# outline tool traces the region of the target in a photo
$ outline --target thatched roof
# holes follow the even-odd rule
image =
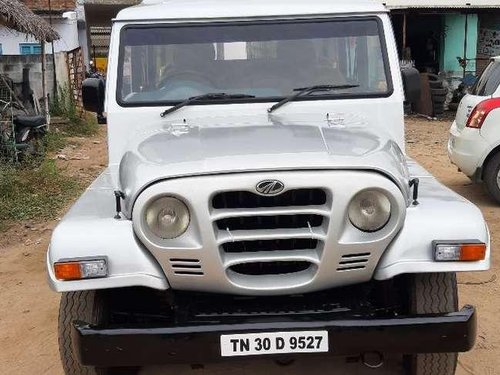
[[[43,40],[49,42],[60,38],[59,34],[42,18],[34,13],[24,4],[16,0],[0,0],[0,24],[4,25],[7,27],[29,35],[41,41]]]

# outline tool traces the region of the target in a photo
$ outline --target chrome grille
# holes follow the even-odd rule
[[[320,188],[288,190],[277,196],[262,196],[246,191],[229,191],[216,194],[211,202],[211,213],[218,245],[227,266],[228,276],[243,275],[251,278],[266,275],[287,275],[306,272],[312,278],[317,269],[326,236],[330,211],[326,191]],[[293,253],[293,259],[289,258]]]

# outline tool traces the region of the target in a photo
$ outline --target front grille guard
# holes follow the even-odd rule
[[[381,256],[403,224],[406,211],[406,202],[397,186],[390,180],[375,172],[345,171],[318,172],[310,171],[268,173],[249,173],[181,178],[158,182],[147,189],[137,198],[133,213],[134,228],[138,237],[161,265],[172,289],[248,295],[273,295],[310,292],[369,281]],[[190,226],[185,234],[175,240],[163,240],[152,237],[144,227],[141,213],[148,203],[162,195],[176,196],[184,201],[192,214]],[[386,192],[390,197],[394,212],[385,229],[375,233],[362,233],[351,225],[346,217],[347,208],[351,199],[357,192],[374,186]],[[264,178],[277,178],[286,185],[283,193],[270,200],[259,198],[249,204],[240,204],[240,197],[255,196],[255,185]],[[219,195],[223,193],[232,195],[225,205]],[[289,194],[292,190],[300,191],[299,195]],[[314,192],[310,200],[310,191]]]

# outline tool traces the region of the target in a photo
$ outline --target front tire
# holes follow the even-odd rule
[[[410,275],[409,283],[409,312],[412,314],[425,314],[453,312],[458,310],[458,296],[456,276],[455,273],[430,273]],[[411,375],[454,375],[456,370],[458,355],[457,353],[426,353],[407,356],[406,363],[408,369],[407,373]]]
[[[500,202],[500,153],[497,153],[493,158],[489,160],[485,168],[484,173],[484,181],[489,192],[497,202]]]
[[[85,366],[80,364],[74,355],[71,340],[71,327],[73,321],[78,320],[94,325],[106,324],[109,314],[107,300],[102,291],[89,290],[63,293],[61,299],[60,304],[58,325],[59,335],[59,347],[60,355],[65,375],[130,375],[138,373],[136,368],[108,368],[110,369]]]
[[[107,315],[105,304],[105,300],[101,294],[94,290],[88,291],[80,291],[63,293],[61,299],[60,303],[58,327],[59,331],[59,347],[60,355],[65,375],[107,375],[105,370],[80,365],[73,352],[71,340],[71,329],[73,321],[78,320],[97,325],[103,323]]]

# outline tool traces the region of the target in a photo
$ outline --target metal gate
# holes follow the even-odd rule
[[[69,84],[70,92],[77,107],[81,110],[83,110],[81,93],[82,91],[82,84],[85,77],[85,69],[84,65],[82,49],[78,48],[71,51],[67,52],[67,66],[69,78]]]

